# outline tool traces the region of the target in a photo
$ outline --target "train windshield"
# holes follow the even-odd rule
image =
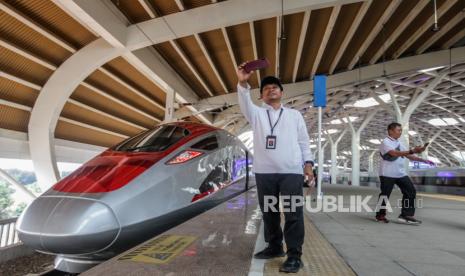
[[[115,151],[134,152],[157,152],[166,150],[169,147],[190,134],[188,130],[178,126],[168,125],[163,125],[154,129],[146,131],[134,137],[128,139],[124,141],[111,149]]]

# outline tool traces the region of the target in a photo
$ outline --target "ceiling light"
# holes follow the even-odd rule
[[[436,119],[432,119],[428,120],[428,123],[435,126],[447,126],[447,123],[441,119],[439,118],[434,118]]]
[[[376,101],[373,97],[369,97],[369,98],[358,100],[352,105],[355,107],[359,107],[363,108],[368,107],[379,105],[378,101]],[[391,97],[389,93],[385,93],[385,94],[379,96],[380,99],[386,103],[390,102],[391,101]]]
[[[341,124],[342,123],[340,119],[337,119],[330,121],[330,124]]]
[[[381,144],[381,140],[377,139],[370,139],[369,142],[375,144]]]
[[[449,125],[454,125],[458,124],[458,121],[453,118],[441,118]]]
[[[352,122],[358,119],[358,117],[353,116],[355,117],[349,116],[349,121]],[[343,118],[343,120],[346,124],[348,122],[347,119],[348,118]]]
[[[421,70],[419,70],[419,72],[426,73],[426,72],[435,71],[443,68],[446,66],[440,66],[436,67],[433,67]]]
[[[417,135],[417,132],[413,131],[414,130],[409,130],[408,133],[409,135],[413,136]]]
[[[457,158],[462,160],[465,161],[465,151],[456,151],[452,152],[454,156],[458,157]]]
[[[386,103],[390,102],[391,100],[391,95],[388,93],[386,93],[379,96],[379,98],[380,98]]]
[[[354,107],[358,107],[363,108],[375,106],[380,104],[373,98],[371,97],[366,99],[361,100],[357,100],[353,105]]]
[[[329,129],[325,131],[329,134],[333,134],[339,132],[339,130],[335,129]]]
[[[436,118],[428,120],[428,123],[435,126],[443,126],[454,125],[458,124],[458,121],[452,118]]]
[[[330,121],[330,124],[342,124],[342,122],[347,123],[347,121],[348,123],[347,118],[343,118],[342,121],[339,119],[337,119]],[[349,120],[352,122],[358,119],[358,117],[349,116]]]
[[[433,162],[437,164],[441,163],[441,162],[438,158],[430,156],[429,155],[428,159]]]

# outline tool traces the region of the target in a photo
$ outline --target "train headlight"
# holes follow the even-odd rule
[[[170,160],[165,164],[169,165],[178,164],[184,163],[203,154],[203,152],[192,150],[186,150],[182,152],[175,157]]]

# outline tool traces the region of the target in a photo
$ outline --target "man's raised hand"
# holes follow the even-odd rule
[[[245,87],[247,86],[247,82],[250,77],[254,72],[255,71],[248,72],[247,73],[243,67],[247,62],[243,62],[245,63],[240,64],[237,69],[237,73],[238,81],[241,86]]]

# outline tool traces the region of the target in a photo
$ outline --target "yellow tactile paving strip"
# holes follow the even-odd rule
[[[303,251],[302,260],[305,266],[297,273],[291,275],[313,275],[326,275],[324,276],[332,275],[336,276],[347,275],[356,275],[334,248],[323,236],[306,215],[304,215],[305,223],[305,241],[303,247]],[[264,269],[264,275],[270,276],[277,275],[290,275],[292,274],[280,273],[279,268],[285,260],[285,257],[281,258],[277,258],[266,261]]]
[[[448,200],[451,200],[465,202],[465,196],[448,195],[444,194],[433,194],[417,193],[418,196],[428,197],[432,198]]]

